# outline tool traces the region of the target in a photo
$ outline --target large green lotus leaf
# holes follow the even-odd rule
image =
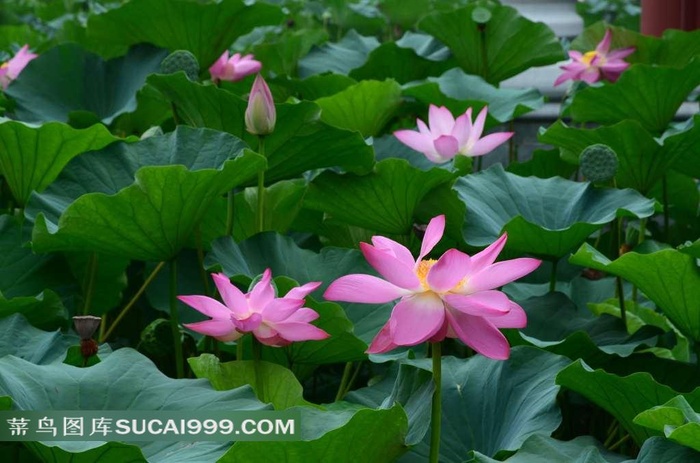
[[[67,122],[76,114],[88,113],[93,118],[109,124],[120,114],[132,111],[136,108],[136,93],[144,84],[148,74],[157,71],[163,58],[167,55],[167,51],[144,45],[132,47],[126,56],[106,61],[74,44],[67,43],[59,45],[49,50],[30,62],[22,72],[21,76],[5,91],[16,103],[15,115],[17,119],[28,122],[39,122],[56,121]]]
[[[700,452],[700,415],[694,410],[683,396],[677,396],[672,399],[663,405],[654,407],[641,413],[634,418],[634,423],[663,433],[668,438],[673,441],[691,448]]]
[[[265,155],[267,159],[266,183],[270,184],[283,179],[294,178],[309,170],[337,166],[353,172],[366,173],[373,165],[373,153],[360,134],[332,127],[318,120],[320,108],[312,102],[303,102],[296,104],[277,104],[277,124],[273,133],[265,137]],[[204,86],[190,81],[182,74],[165,76],[157,74],[149,78],[149,83],[157,88],[174,104],[184,123],[197,127],[205,127],[228,132],[248,142],[251,147],[257,148],[258,144],[256,137],[248,133],[245,128],[244,118],[247,102],[233,94],[212,86]]]
[[[324,74],[320,75],[315,75],[302,79],[280,79],[270,80],[270,83],[277,87],[278,92],[281,87],[286,89],[291,95],[303,100],[308,100],[312,101],[324,97],[336,94],[357,83],[357,81],[347,76],[340,74]]]
[[[29,320],[32,325],[42,328],[51,328],[66,325],[67,313],[58,295],[52,291],[47,289],[35,296],[15,297],[9,300],[0,293],[0,317],[6,317],[12,314],[22,314]]]
[[[622,277],[636,286],[652,300],[683,334],[694,340],[700,340],[700,307],[696,304],[700,297],[700,272],[693,257],[673,249],[667,249],[648,254],[641,254],[634,252],[625,253],[612,262],[590,245],[585,244],[569,259],[571,263],[607,272]]]
[[[28,25],[30,24],[2,24],[0,27],[0,51],[4,51],[9,52],[13,45],[17,45],[21,46],[25,44],[31,44],[36,45],[45,41],[45,35]]]
[[[673,119],[678,109],[688,96],[700,83],[700,59],[696,59],[681,69],[677,68],[637,64],[624,71],[616,83],[586,88],[576,94],[570,107],[571,117],[578,122],[593,122],[601,124],[613,124],[629,119],[639,122],[644,129],[657,136],[665,131],[668,125]]]
[[[619,160],[618,169],[615,176],[616,184],[619,188],[633,188],[642,192],[648,192],[651,188],[675,162],[676,158],[681,156],[688,158],[681,149],[667,150],[666,146],[662,147],[655,140],[636,120],[625,120],[612,126],[602,127],[594,129],[584,129],[569,127],[561,121],[557,121],[545,131],[539,135],[538,139],[542,142],[560,147],[576,158],[580,156],[581,152],[587,147],[594,144],[605,144],[614,150]]]
[[[675,160],[673,166],[675,170],[691,177],[700,178],[700,115],[696,114],[693,118],[689,119],[685,129],[677,133],[671,134],[663,139],[663,145],[667,155]]]
[[[414,49],[400,46],[397,42],[386,42],[370,52],[365,63],[361,66],[354,69],[349,73],[350,77],[358,80],[371,79],[393,79],[402,84],[427,78],[429,76],[441,74],[454,66],[454,61],[434,61],[419,55]]]
[[[87,151],[98,150],[119,139],[111,135],[107,128],[100,124],[80,130],[59,122],[49,122],[39,126],[32,126],[19,122],[6,120],[0,123],[0,171],[5,179],[15,199],[22,205],[26,204],[32,191],[40,192],[54,181],[66,164],[74,157]]]
[[[533,177],[524,178],[505,172],[499,164],[486,170],[457,180],[454,187],[459,197],[467,206],[466,222],[463,228],[464,239],[472,246],[485,246],[496,240],[504,231],[508,233],[508,248],[520,252],[527,252],[551,258],[560,258],[580,244],[592,233],[618,217],[624,216],[642,218],[652,216],[655,203],[632,190],[595,189],[591,184],[571,181],[560,178],[541,179]]]
[[[103,150],[75,158],[51,187],[41,194],[33,196],[26,214],[36,220],[32,241],[35,250],[85,250],[144,260],[166,260],[174,256],[187,241],[213,199],[254,176],[264,165],[264,158],[244,149],[245,145],[235,137],[213,130],[179,127],[175,132],[159,137],[153,137],[134,144],[114,144]]]
[[[442,421],[440,461],[460,463],[466,460],[469,452],[475,450],[492,457],[501,450],[517,450],[530,435],[537,434],[551,434],[561,423],[561,415],[555,401],[559,389],[554,380],[558,372],[568,364],[565,358],[530,347],[517,347],[512,349],[510,359],[506,361],[497,361],[478,356],[465,360],[452,357],[443,357],[442,376]],[[411,462],[426,462],[429,452],[429,433],[424,440],[413,448],[402,461]],[[406,362],[430,370],[430,358]]]
[[[431,4],[430,0],[380,0],[378,7],[389,20],[390,23],[399,25],[403,29],[413,29],[417,21],[421,18],[430,10]]]
[[[406,439],[407,445],[414,445],[421,442],[430,427],[430,418],[432,398],[435,388],[431,372],[405,364],[395,364],[384,378],[379,381],[374,382],[371,386],[352,391],[346,395],[345,400],[371,408],[388,408],[399,402],[407,413],[409,429]]]
[[[101,54],[114,56],[133,44],[148,43],[173,51],[183,49],[192,52],[198,60],[202,68],[207,68],[239,37],[246,34],[258,26],[279,24],[285,15],[279,7],[263,3],[249,4],[241,0],[223,0],[216,2],[196,2],[185,0],[141,0],[127,3],[101,14],[91,16],[88,21],[86,42],[98,48]]]
[[[488,105],[487,126],[506,122],[543,106],[544,98],[539,92],[533,89],[517,89],[499,88],[488,83],[478,76],[469,75],[460,69],[455,68],[447,71],[438,78],[430,77],[424,81],[404,85],[404,95],[413,97],[425,103],[448,107],[455,115],[466,111],[468,107],[473,107],[473,119],[482,107]]]
[[[564,161],[561,157],[558,149],[547,150],[537,149],[533,152],[532,157],[526,161],[510,163],[506,168],[507,171],[522,177],[534,176],[541,178],[549,178],[557,176],[568,179],[576,170],[576,166]]]
[[[205,258],[205,266],[210,269],[219,268],[229,276],[245,276],[242,283],[246,284],[269,267],[275,276],[287,276],[302,284],[312,281],[321,281],[322,285],[312,295],[313,299],[320,301],[323,293],[330,283],[341,276],[353,273],[376,274],[359,251],[355,250],[326,247],[319,253],[300,248],[291,238],[268,232],[259,234],[240,243],[236,243],[229,238],[223,238],[212,243],[212,252]],[[342,304],[348,318],[353,322],[355,335],[368,344],[388,319],[392,306],[388,304],[381,305],[367,304],[347,304]]]
[[[301,407],[302,441],[286,442],[238,442],[218,461],[222,463],[277,463],[283,461],[287,463],[322,463],[326,462],[343,463],[384,463],[394,461],[406,451],[405,438],[408,426],[406,414],[399,405],[390,408],[375,410],[369,409],[338,411],[324,411]]]
[[[553,31],[543,23],[536,23],[524,18],[512,7],[499,5],[479,6],[473,4],[451,11],[433,13],[419,22],[419,28],[446,44],[452,52],[461,68],[467,73],[480,76],[494,85],[531,67],[552,64],[564,59],[564,53],[560,43]],[[484,25],[479,24],[472,18],[476,8],[489,8],[492,18]],[[479,31],[483,28],[483,34]]]
[[[42,365],[62,362],[69,347],[79,344],[80,339],[77,335],[63,334],[59,331],[47,332],[36,328],[29,323],[26,318],[19,314],[13,314],[0,319],[0,357],[11,355],[25,360],[32,363]]]
[[[671,441],[662,437],[651,437],[645,441],[640,450],[637,458],[634,462],[630,461],[626,463],[655,463],[659,462],[670,463],[700,463],[700,453]]]
[[[377,135],[387,123],[397,109],[401,102],[401,87],[393,80],[379,81],[367,80],[358,83],[334,95],[318,99],[316,103],[321,107],[321,120],[330,125],[349,130],[358,131],[365,137]]]
[[[580,394],[607,411],[614,416],[640,446],[646,438],[661,434],[632,422],[638,414],[655,406],[661,405],[675,397],[679,394],[668,386],[658,383],[647,373],[634,373],[623,378],[600,369],[594,370],[579,359],[567,367],[558,374],[557,383],[564,387]],[[683,395],[694,408],[700,406],[700,388],[696,388],[691,392]]]
[[[81,286],[80,309],[84,312],[87,304],[89,314],[100,315],[117,306],[122,301],[122,292],[127,288],[127,280],[126,269],[130,263],[130,259],[119,256],[91,253],[75,252],[77,253],[65,253],[64,255],[72,273]],[[89,293],[89,302],[87,299]]]
[[[408,234],[412,229],[414,212],[418,204],[432,189],[453,179],[452,174],[446,170],[435,168],[428,171],[422,171],[411,166],[405,160],[395,159],[387,159],[377,163],[373,173],[363,176],[325,172],[311,182],[304,204],[306,208],[321,211],[334,219],[381,233],[399,234]]]
[[[114,352],[90,368],[78,368],[60,363],[37,365],[12,356],[0,358],[0,394],[12,397],[16,408],[26,410],[260,410],[266,407],[256,400],[250,388],[241,388],[231,391],[221,392],[212,390],[207,380],[172,379],[165,376],[147,358],[127,347]],[[147,458],[159,453],[178,452],[178,457],[192,461],[201,461],[202,456],[210,457],[222,455],[228,445],[214,442],[154,442],[140,444],[141,450]],[[26,444],[46,461],[72,461],[73,454],[101,447],[106,444],[98,442],[57,442],[52,445],[38,443]],[[120,451],[111,458],[98,461],[131,461],[123,458],[133,455],[135,446],[119,444]],[[115,451],[108,443],[104,450]],[[159,461],[173,461],[163,458]]]
[[[203,354],[198,357],[189,358],[188,362],[193,371],[198,378],[207,378],[211,383],[213,388],[220,391],[234,389],[244,386],[256,384],[256,369],[253,361],[234,361],[222,363],[216,356],[209,354]],[[303,398],[303,388],[291,371],[277,364],[266,362],[260,362],[258,371],[262,378],[263,390],[255,392],[262,402],[271,403],[276,410],[283,410],[295,406],[300,406],[309,404]]]
[[[528,438],[515,455],[502,461],[506,463],[540,463],[544,462],[551,463],[622,463],[627,457],[607,451],[595,438],[588,436],[580,436],[570,441],[565,442],[543,435],[535,434]],[[491,458],[478,452],[474,452],[474,458],[469,462],[476,463],[496,463],[500,461]]]
[[[299,59],[307,54],[313,45],[317,45],[328,40],[328,33],[322,29],[303,29],[301,30],[289,30],[271,40],[267,40],[255,46],[252,51],[256,59],[264,63],[266,72],[272,72],[278,75],[294,76],[297,74],[297,70]]]
[[[374,37],[365,37],[359,34],[354,30],[350,30],[340,41],[333,43],[329,42],[319,47],[315,47],[311,52],[299,61],[299,75],[302,77],[308,77],[315,74],[330,72],[347,75],[351,70],[359,67],[366,62],[368,54],[380,45],[378,40]]]

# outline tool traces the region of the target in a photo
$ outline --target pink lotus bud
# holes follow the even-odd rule
[[[213,82],[224,81],[238,81],[249,75],[259,72],[263,64],[253,58],[252,54],[241,56],[239,52],[229,58],[229,52],[225,51],[209,69],[211,77]]]
[[[15,56],[0,66],[0,84],[5,90],[12,80],[16,79],[27,64],[39,55],[29,52],[29,45],[24,45],[17,53]]]
[[[276,121],[276,111],[273,99],[269,88],[262,76],[258,74],[253,84],[249,98],[247,108],[245,114],[245,122],[247,131],[255,135],[266,135],[272,133],[275,127]]]

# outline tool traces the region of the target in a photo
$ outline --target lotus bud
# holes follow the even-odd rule
[[[249,98],[247,108],[245,114],[245,122],[247,131],[252,134],[257,135],[267,135],[273,132],[276,122],[276,111],[273,99],[269,88],[262,76],[258,74],[253,84]]]

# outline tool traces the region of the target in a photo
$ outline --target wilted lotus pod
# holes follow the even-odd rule
[[[197,58],[190,52],[186,50],[177,50],[162,60],[160,67],[160,72],[164,74],[171,74],[180,71],[184,71],[189,80],[197,81],[199,76],[200,68]]]
[[[595,144],[584,149],[580,157],[580,166],[581,172],[585,178],[591,182],[603,182],[612,179],[616,174],[618,167],[618,158],[616,153],[609,146],[602,144]]]
[[[75,329],[81,339],[81,355],[86,359],[96,354],[97,354],[99,348],[97,342],[92,337],[99,326],[101,322],[101,317],[87,315],[85,316],[74,316],[73,319]]]

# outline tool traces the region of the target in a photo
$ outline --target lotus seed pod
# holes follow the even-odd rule
[[[610,180],[615,176],[618,166],[618,158],[615,152],[609,146],[601,144],[595,144],[584,149],[580,157],[580,169],[585,178],[591,182],[601,182]]]
[[[196,57],[190,52],[186,50],[176,50],[176,51],[167,56],[161,63],[160,68],[160,72],[164,74],[171,74],[180,71],[184,71],[189,80],[197,81],[200,71],[200,67]]]
[[[138,349],[147,354],[157,357],[161,357],[170,353],[172,349],[173,339],[170,322],[165,319],[156,319],[143,329],[141,333],[141,341]]]

